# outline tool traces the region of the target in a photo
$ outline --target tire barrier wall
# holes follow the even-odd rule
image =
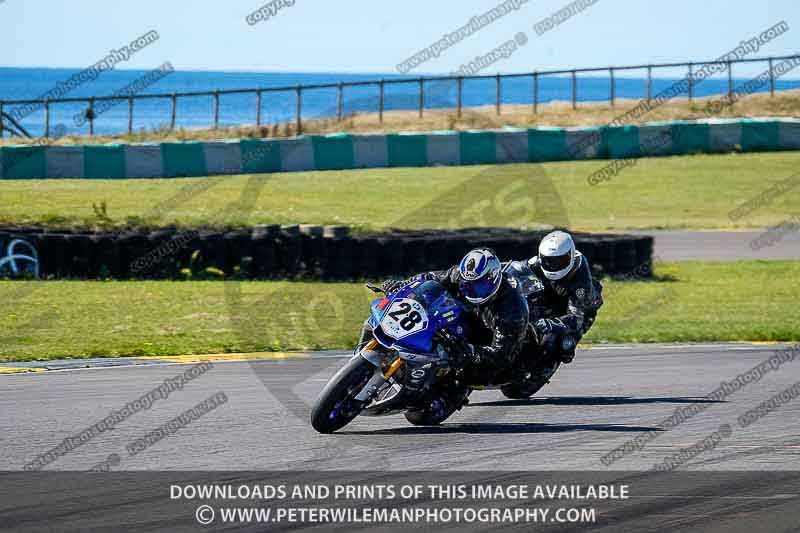
[[[203,142],[58,146],[29,145],[0,148],[0,179],[69,178],[84,179],[162,178],[340,169],[489,164],[556,161],[580,159],[612,159],[651,156],[800,149],[800,119],[740,119],[653,123],[637,126],[574,128],[505,129],[496,131],[407,133],[371,135],[336,134],[303,136],[281,140],[255,139]]]
[[[50,279],[217,279],[228,276],[246,279],[333,280],[379,279],[435,269],[444,269],[456,264],[471,248],[489,245],[503,260],[528,258],[535,255],[540,240],[546,232],[505,229],[470,229],[454,231],[407,231],[395,230],[380,234],[351,235],[349,229],[341,226],[267,225],[245,230],[223,232],[165,229],[149,232],[128,231],[119,233],[60,233],[34,228],[0,228],[0,242],[25,241],[28,247],[19,246],[14,253],[37,257],[38,275]],[[588,257],[594,268],[608,275],[651,272],[653,239],[646,236],[574,234],[578,249]],[[6,270],[2,277],[18,277]]]

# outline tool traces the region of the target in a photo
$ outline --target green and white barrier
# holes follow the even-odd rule
[[[800,120],[787,118],[664,122],[614,127],[513,129],[461,132],[454,131],[368,135],[335,134],[302,136],[288,139],[251,139],[227,141],[61,146],[33,145],[0,147],[0,177],[7,179],[72,178],[85,179],[162,178],[236,174],[393,167],[415,167],[557,161],[585,159],[609,159],[701,153],[747,152],[781,150],[800,150]]]

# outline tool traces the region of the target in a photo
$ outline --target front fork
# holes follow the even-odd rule
[[[357,353],[356,357],[362,357],[375,366],[377,371],[360,392],[356,395],[355,399],[364,402],[368,402],[382,386],[386,384],[398,370],[402,368],[404,364],[404,360],[398,356],[396,357],[384,373],[381,369],[381,361],[380,354],[374,350],[378,345],[377,340],[372,340]]]

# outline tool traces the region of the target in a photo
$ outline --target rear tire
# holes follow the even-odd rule
[[[359,414],[364,405],[353,398],[366,384],[376,371],[376,367],[359,355],[351,359],[335,374],[322,390],[311,412],[311,426],[320,433],[327,434],[334,432],[348,424]]]
[[[515,384],[502,386],[501,389],[502,394],[507,398],[512,399],[528,399],[546,383],[542,383],[534,389],[532,383],[531,386]]]
[[[506,385],[501,387],[501,391],[504,396],[510,399],[528,399],[539,391],[543,387],[547,384],[558,369],[560,365],[557,363],[552,373],[547,377],[521,383],[517,383]]]

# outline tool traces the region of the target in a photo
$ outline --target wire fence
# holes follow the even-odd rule
[[[607,74],[607,98],[594,101],[607,101],[613,109],[620,96],[618,74],[634,71],[646,71],[644,98],[649,101],[658,95],[654,83],[654,72],[660,69],[685,69],[686,95],[690,104],[697,96],[696,87],[702,80],[695,79],[698,69],[712,67],[719,73],[727,73],[727,95],[734,96],[733,64],[762,63],[767,66],[769,94],[774,97],[777,76],[774,67],[777,61],[799,59],[800,54],[781,56],[701,61],[536,71],[524,73],[462,76],[438,76],[384,79],[286,86],[222,89],[224,90],[59,98],[55,99],[0,100],[0,139],[6,130],[17,134],[26,130],[7,112],[13,105],[44,109],[44,138],[52,137],[51,114],[54,106],[84,104],[83,120],[88,126],[88,135],[95,136],[95,123],[99,119],[98,108],[127,102],[127,133],[133,134],[136,103],[155,100],[167,103],[165,118],[170,129],[175,129],[178,119],[179,102],[194,98],[212,98],[212,117],[207,124],[217,130],[221,125],[220,103],[223,98],[246,95],[255,96],[252,119],[258,128],[265,124],[265,104],[268,117],[281,115],[293,124],[297,134],[303,131],[304,100],[312,97],[319,108],[319,96],[323,96],[329,103],[319,118],[335,118],[340,121],[346,116],[345,97],[348,92],[363,92],[363,88],[371,88],[378,93],[368,98],[370,105],[361,105],[346,112],[374,112],[382,124],[386,110],[403,109],[416,111],[421,119],[427,109],[453,107],[457,117],[461,118],[464,107],[493,104],[497,115],[501,115],[504,101],[504,90],[509,82],[524,80],[530,93],[525,97],[535,115],[543,102],[541,82],[545,76],[558,76],[562,90],[566,89],[573,109],[578,109],[579,75],[595,73]],[[387,107],[387,89],[396,86],[411,87],[400,103]],[[484,80],[480,99],[465,100],[465,82]],[[435,93],[441,94],[442,83],[450,84],[448,91],[455,91],[454,100],[436,102]],[[282,101],[285,105],[289,97],[290,113],[275,113],[269,108],[270,102]]]

